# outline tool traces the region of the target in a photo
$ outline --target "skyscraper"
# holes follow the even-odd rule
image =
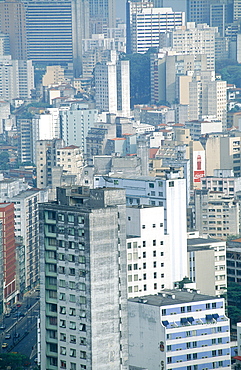
[[[24,5],[21,1],[17,0],[8,0],[0,2],[0,29],[2,33],[9,35],[10,53],[13,59],[18,59],[22,60],[27,59],[27,51],[26,28],[26,14]]]
[[[89,0],[90,12],[90,21],[91,33],[103,33],[105,32],[107,27],[110,28],[114,28],[116,25],[116,0]]]
[[[126,217],[125,192],[121,189],[93,189],[74,187],[57,188],[57,202],[40,204],[40,243],[41,247],[40,256],[40,270],[41,280],[40,284],[41,306],[41,370],[65,369],[72,370],[82,369],[95,370],[127,370],[128,347],[126,268]]]

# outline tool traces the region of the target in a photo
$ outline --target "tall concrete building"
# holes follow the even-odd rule
[[[0,58],[0,98],[12,102],[16,98],[20,99],[27,100],[31,98],[31,91],[34,87],[34,71],[31,60],[13,60],[10,55],[5,55]]]
[[[82,39],[89,36],[89,8],[87,0],[50,0],[52,1],[40,0],[30,1],[26,0],[24,3],[26,11],[26,33],[28,54],[28,58],[38,63],[49,64],[61,64],[66,65],[72,62],[76,77],[80,76],[81,70],[82,46]]]
[[[89,190],[89,188],[71,187],[57,188],[57,202],[47,203],[40,205],[40,243],[41,247],[40,260],[40,270],[41,276],[40,289],[41,303],[40,314],[41,336],[41,370],[65,369],[74,370],[80,369],[97,370],[128,370],[128,345],[126,267],[126,211],[124,190],[114,189],[101,189]]]
[[[57,149],[64,147],[64,141],[61,139],[54,139],[52,140],[40,140],[36,141],[36,164],[37,186],[39,189],[50,188],[52,187],[52,175],[53,169],[57,164],[56,153]]]
[[[47,193],[39,190],[27,190],[22,192],[11,199],[14,204],[15,208],[14,212],[15,220],[15,235],[22,238],[22,243],[24,246],[24,254],[25,276],[25,288],[29,290],[34,288],[39,282],[39,224],[38,203],[42,202],[47,201]]]
[[[3,291],[4,303],[10,305],[16,302],[18,294],[16,283],[16,248],[14,228],[14,203],[0,203],[0,221],[2,224],[2,245],[3,267]]]
[[[109,59],[110,60],[106,62],[98,63],[95,68],[95,79],[96,93],[95,97],[96,101],[96,107],[102,111],[106,112],[115,113],[119,112],[120,114],[125,116],[129,116],[130,112],[130,76],[129,61],[119,60],[117,59],[117,55],[115,51],[110,51]]]
[[[164,33],[178,26],[184,26],[185,20],[185,16],[184,12],[174,12],[171,7],[163,8],[154,8],[153,3],[146,0],[142,1],[137,1],[127,0],[127,53],[145,53],[150,47],[158,48],[159,46],[160,33]]]
[[[27,49],[26,26],[26,10],[24,4],[19,0],[0,1],[0,28],[1,32],[8,35],[9,37],[10,54],[13,59],[20,60],[27,60]]]
[[[195,190],[195,210],[196,228],[199,232],[201,236],[208,236],[219,239],[226,239],[230,235],[238,235],[240,231],[239,208],[239,202],[235,198],[230,196],[226,196],[223,192],[216,191],[200,190]]]
[[[127,205],[136,206],[146,205],[153,206],[162,206],[164,209],[164,233],[169,235],[169,247],[168,252],[170,261],[172,261],[169,266],[169,282],[176,282],[182,280],[187,272],[187,260],[186,255],[187,251],[186,226],[186,180],[179,177],[179,173],[171,170],[170,173],[166,173],[166,177],[158,177],[138,176],[134,177],[130,175],[128,176],[121,175],[101,176],[96,175],[94,179],[94,187],[111,187],[124,188],[126,192],[126,199]],[[162,228],[160,234],[157,240],[161,243]]]
[[[90,30],[92,34],[101,33],[106,33],[106,29],[108,28],[112,28],[116,27],[116,0],[89,0],[90,20]]]
[[[97,109],[90,108],[88,104],[84,103],[73,103],[67,107],[60,108],[60,136],[64,141],[67,146],[72,145],[79,146],[84,153],[86,153],[86,139],[89,129],[95,125],[93,124],[97,121],[98,111]]]
[[[160,47],[170,47],[178,53],[185,54],[206,54],[207,58],[207,70],[215,70],[215,36],[218,30],[217,27],[211,27],[206,24],[197,24],[197,25],[193,22],[188,22],[186,26],[182,27],[177,27],[165,33],[161,34]]]

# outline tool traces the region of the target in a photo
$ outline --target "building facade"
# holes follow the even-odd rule
[[[128,346],[126,268],[126,214],[125,195],[123,190],[115,189],[101,189],[89,190],[89,188],[69,187],[57,189],[57,202],[40,204],[40,268],[41,280],[40,285],[41,305],[40,311],[41,339],[41,370],[65,369],[78,370],[82,369],[95,370],[100,369],[107,370],[128,370]]]
[[[163,290],[157,295],[130,299],[128,303],[130,339],[130,365],[151,370],[155,370],[161,368],[169,370],[174,369],[211,369],[215,368],[226,369],[230,369],[231,363],[230,334],[229,320],[225,313],[225,303],[224,299],[200,294],[194,290],[189,291],[177,290]],[[151,337],[151,341],[147,339]]]

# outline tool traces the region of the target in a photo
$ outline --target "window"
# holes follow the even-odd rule
[[[70,365],[70,370],[76,370],[76,364],[71,362]]]
[[[217,355],[217,351],[215,349],[214,351],[213,349],[212,354],[213,357]]]
[[[191,312],[191,306],[187,306],[187,312]]]
[[[191,354],[187,354],[187,360],[191,360]]]
[[[143,241],[143,247],[146,247],[146,241]]]
[[[156,257],[156,251],[153,251],[153,257]]]
[[[60,347],[60,354],[62,355],[66,355],[66,347]]]
[[[76,283],[71,281],[69,283],[69,288],[71,289],[75,289],[76,287]]]
[[[149,188],[154,188],[154,183],[149,183]]]
[[[86,352],[84,351],[80,351],[80,358],[82,359],[86,359]]]
[[[143,287],[143,290],[146,291],[147,290],[147,286],[146,283]]]
[[[196,341],[192,343],[194,349],[195,348],[197,347],[197,342]]]
[[[221,356],[222,356],[223,352],[222,354],[222,349],[219,349],[218,351],[218,355]]]
[[[185,307],[181,307],[181,313],[184,313],[185,311]]]
[[[69,327],[71,330],[76,330],[76,323],[71,321],[70,320]]]
[[[143,263],[143,269],[146,269],[146,263]]]
[[[60,306],[60,314],[66,314],[66,307],[64,306]]]
[[[167,357],[167,362],[168,364],[172,363],[172,357]]]
[[[197,353],[193,353],[193,359],[197,359]]]
[[[153,240],[153,246],[156,246],[156,240]]]
[[[153,267],[156,268],[156,261],[153,262]]]
[[[157,283],[154,283],[154,288],[156,291],[157,287]]]
[[[145,229],[145,225],[142,225],[142,229]]]
[[[66,361],[61,360],[60,363],[60,367],[66,369]]]
[[[144,273],[143,276],[143,280],[146,280],[146,273]]]
[[[169,183],[169,187],[174,187],[174,181],[170,181]]]
[[[154,272],[153,277],[155,280],[157,278],[157,274],[158,273]]]
[[[74,335],[70,335],[70,343],[76,343],[76,336]]]
[[[71,276],[75,276],[75,268],[69,268],[69,273]]]
[[[66,296],[65,293],[59,293],[59,298],[60,300],[64,300],[65,301],[66,300]]]
[[[69,315],[72,316],[76,316],[76,309],[74,308],[69,308]]]
[[[60,320],[60,327],[65,328],[66,328],[66,321],[61,319]]]
[[[60,333],[60,341],[62,341],[66,342],[66,334],[64,333]]]
[[[66,281],[64,280],[59,280],[59,286],[62,287],[66,287]]]
[[[70,349],[70,357],[76,357],[76,350],[74,349]]]
[[[70,294],[69,297],[69,301],[74,303],[75,301],[76,303],[76,296],[72,294]]]
[[[143,252],[143,258],[146,258],[146,252]]]
[[[191,348],[191,343],[189,342],[186,343],[186,347],[187,349]]]
[[[153,224],[152,227],[155,228],[156,226],[156,224]]]
[[[212,309],[216,308],[216,302],[215,302],[213,303],[212,304]]]
[[[84,337],[80,337],[80,345],[86,345],[86,338]]]

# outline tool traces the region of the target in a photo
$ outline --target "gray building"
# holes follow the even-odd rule
[[[40,271],[41,276],[40,287],[41,306],[40,310],[41,334],[41,370],[65,369],[74,370],[80,369],[97,370],[127,370],[128,349],[126,248],[126,207],[125,193],[123,189],[93,189],[76,187],[57,188],[57,202],[40,204]]]

